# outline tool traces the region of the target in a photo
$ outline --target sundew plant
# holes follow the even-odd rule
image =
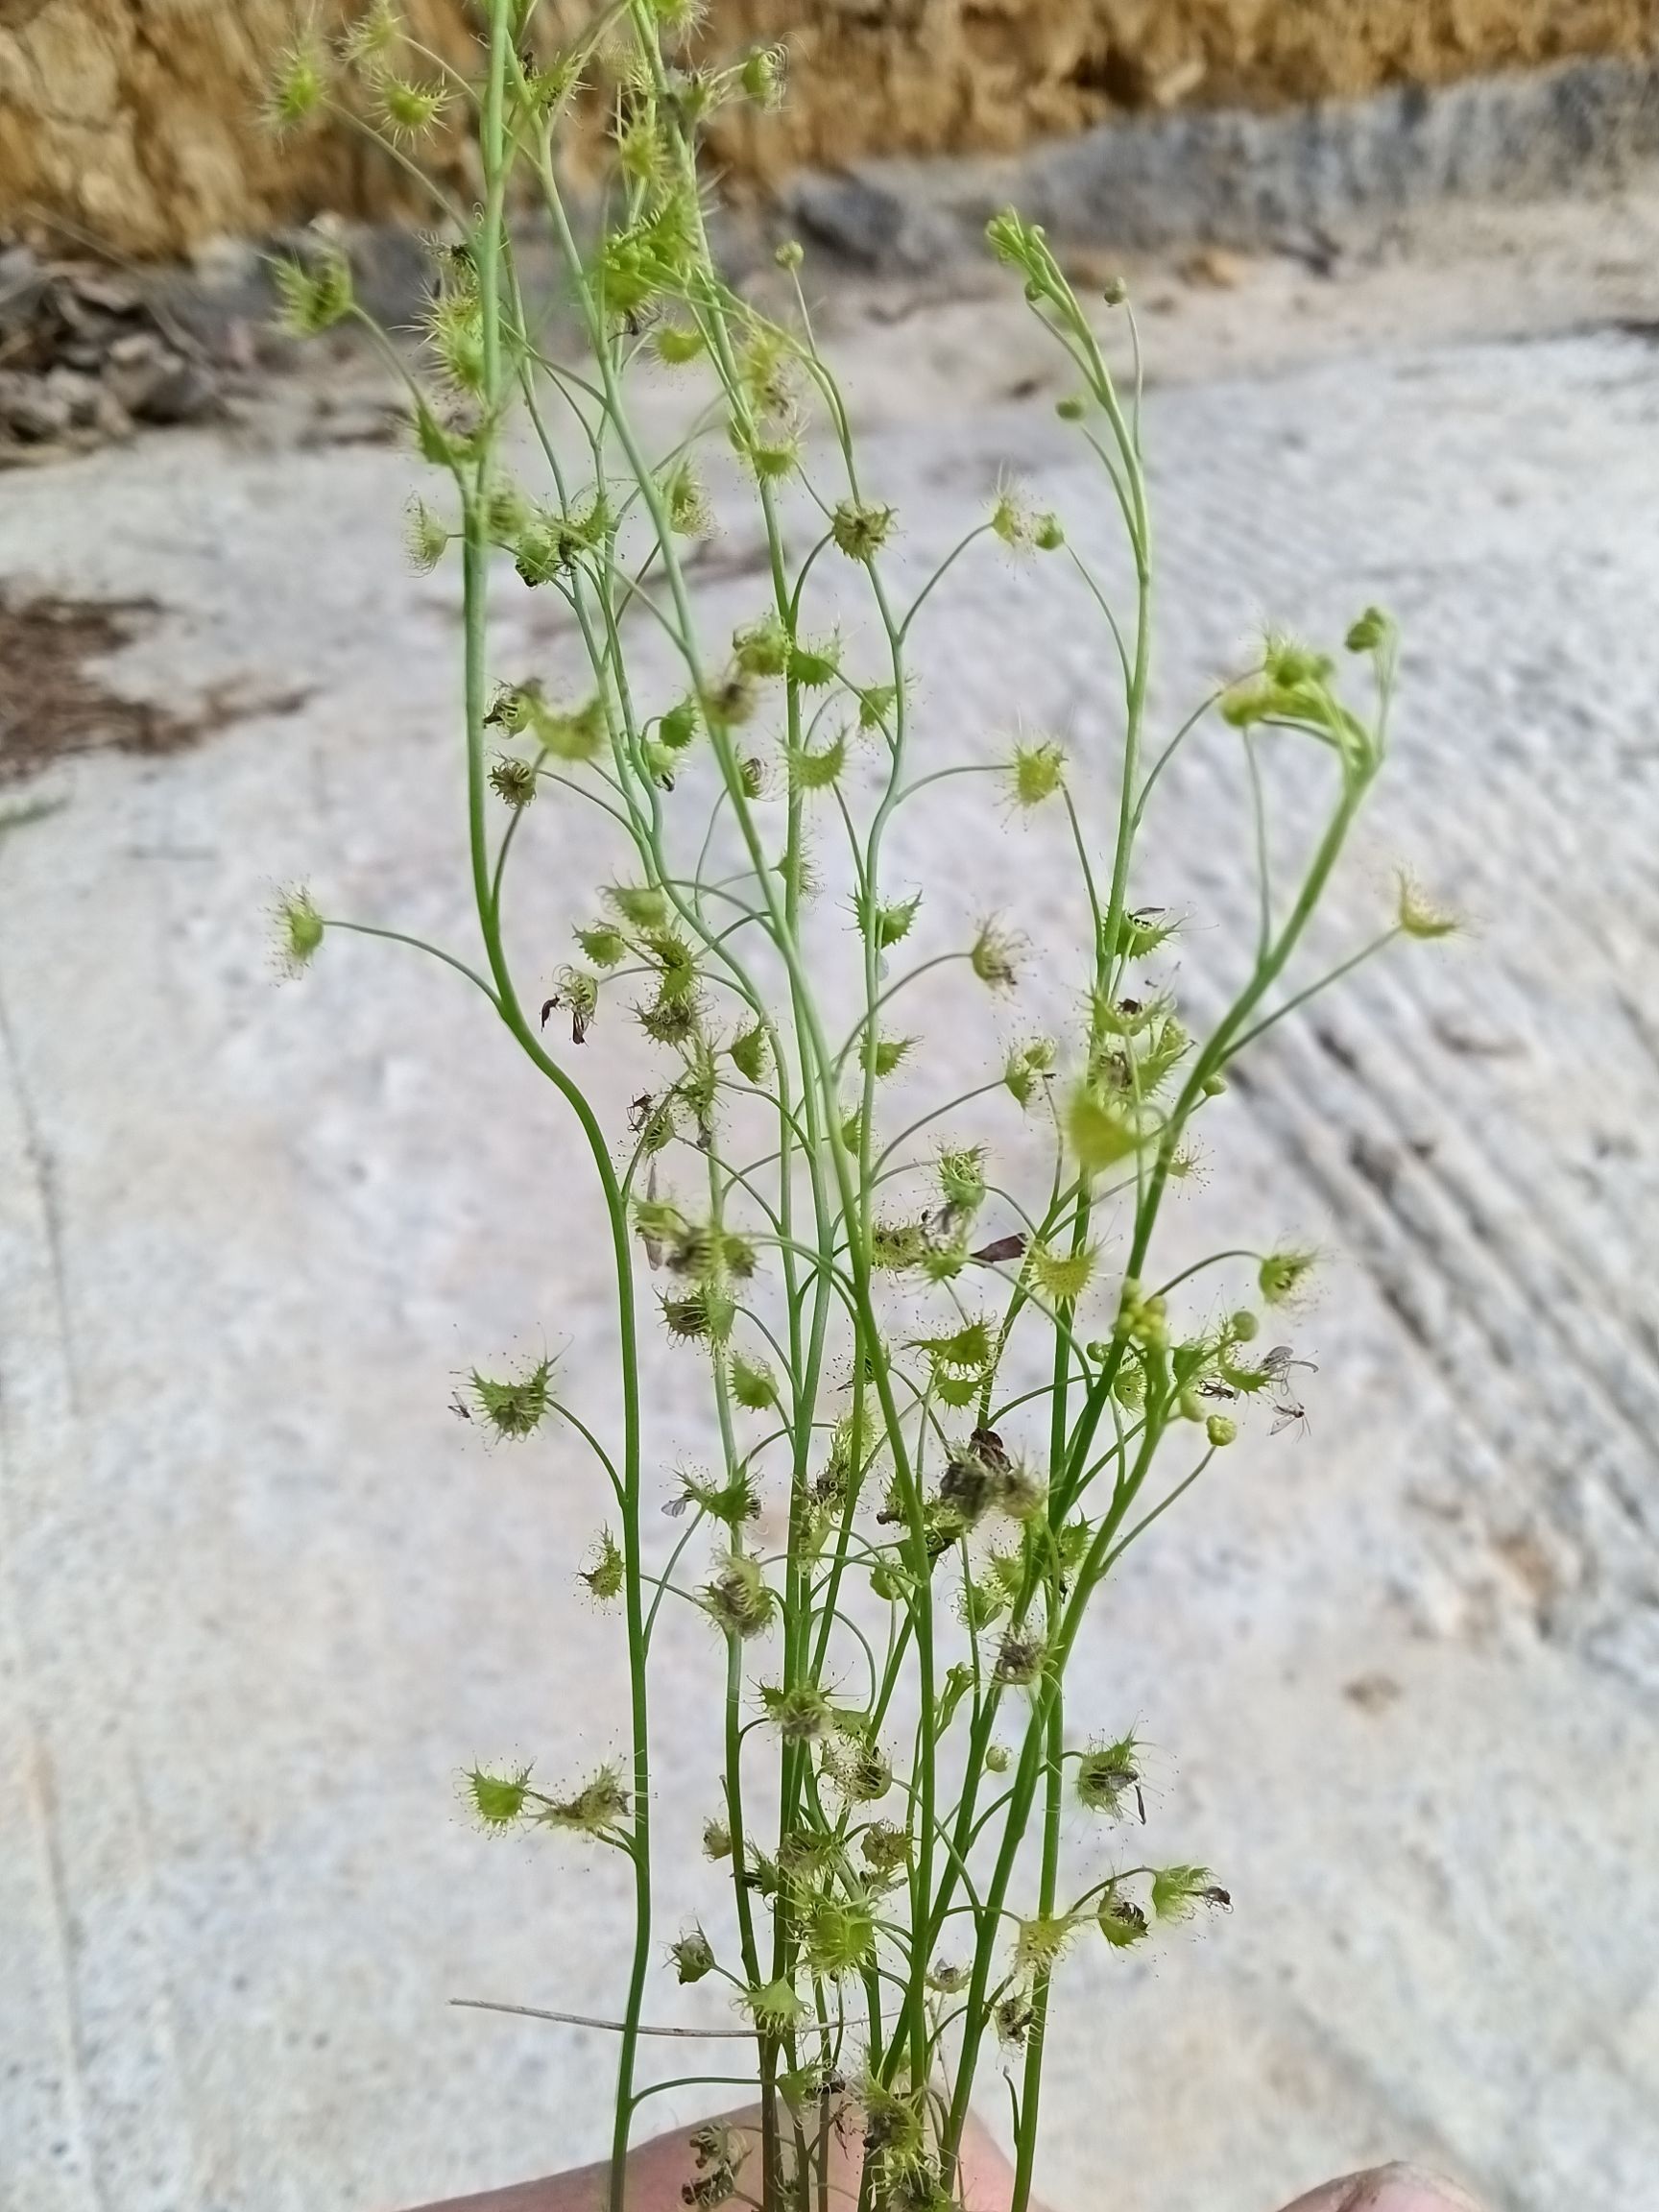
[[[757,2136],[709,2127],[687,2143],[685,2201],[822,2210],[833,2131],[854,2147],[859,2209],[948,2206],[975,2091],[1011,2097],[1019,2212],[1032,2186],[1050,1989],[1074,1948],[1156,1943],[1161,1925],[1230,1903],[1209,1868],[1150,1854],[1137,1738],[1070,1690],[1083,1623],[1141,1538],[1252,1421],[1295,1417],[1288,1356],[1264,1324],[1303,1287],[1310,1252],[1232,1250],[1170,1275],[1159,1227],[1240,1058],[1269,1027],[1382,944],[1451,926],[1407,885],[1388,927],[1330,974],[1308,974],[1303,940],[1383,760],[1396,642],[1383,614],[1362,613],[1334,657],[1277,636],[1177,729],[1148,727],[1155,567],[1138,384],[1118,385],[1095,325],[1131,314],[1120,286],[1086,313],[1040,229],[1007,211],[988,238],[1070,371],[1061,404],[1128,549],[1119,591],[1009,485],[932,576],[898,584],[900,517],[862,474],[849,407],[814,338],[795,246],[781,248],[778,315],[734,291],[709,249],[698,136],[717,108],[781,96],[780,51],[702,67],[687,37],[696,0],[620,0],[562,44],[532,0],[488,0],[475,82],[459,77],[377,6],[332,46],[307,33],[283,59],[271,98],[279,126],[338,109],[420,174],[423,134],[475,126],[467,204],[447,192],[419,363],[393,346],[432,487],[410,509],[415,558],[455,568],[464,606],[466,814],[479,949],[425,947],[468,977],[566,1111],[603,1200],[613,1262],[616,1354],[602,1415],[565,1404],[557,1360],[469,1379],[460,1408],[509,1448],[560,1424],[589,1461],[600,1528],[579,1573],[614,1613],[629,1690],[625,1754],[573,1785],[544,1790],[537,1767],[469,1772],[466,1791],[489,1830],[560,1829],[628,1863],[636,1910],[629,1971],[616,1995],[613,2212],[645,2098],[640,2044],[672,1984],[723,1983],[733,2009],[710,2107],[746,2080],[761,2111]],[[1027,733],[994,765],[945,749],[974,700],[916,731],[917,661],[955,564],[1013,549],[1097,622],[1100,686],[1121,697],[1099,757]],[[892,880],[886,848],[899,812],[950,775],[976,778],[988,809],[1052,809],[1087,922],[1073,942],[1027,946],[995,917],[926,955],[929,886]],[[1204,741],[1244,757],[1242,850],[1261,878],[1255,942],[1217,951],[1220,1018],[1198,1027],[1173,988],[1175,917],[1142,902],[1162,772],[1180,747]],[[657,1630],[668,1602],[705,1616],[711,1680],[723,1683],[723,1762],[701,1835],[655,1832],[652,1702]],[[898,1113],[891,1078],[927,1066],[906,1021],[953,963],[986,995],[988,1034],[1016,1037],[991,1082]],[[510,945],[508,901],[548,814],[575,809],[595,869],[566,954]],[[713,527],[710,486],[751,504],[767,549],[762,599],[733,635],[703,618],[693,553]],[[712,1466],[681,1473],[640,1389],[643,1340],[663,1331],[705,1379]],[[526,590],[564,603],[581,674],[495,663],[492,602]],[[325,242],[278,270],[288,323],[301,334],[361,318],[346,260]],[[662,1857],[702,1851],[730,1870],[729,1906],[693,1928],[661,1928],[653,1902]],[[583,349],[554,348],[515,251],[534,220],[551,240]],[[1290,872],[1270,866],[1269,786],[1286,770],[1320,807]],[[336,928],[397,937],[394,917],[338,923],[300,892],[280,911],[286,957],[303,967]],[[1072,1012],[1051,1036],[1005,1012],[1036,961]],[[654,445],[635,394],[675,372],[690,426]],[[604,191],[573,198],[565,139],[607,147]],[[594,1064],[625,1069],[633,1108],[609,1126],[589,1085]],[[1082,1807],[1099,1828],[1089,1866],[1067,1865]]]

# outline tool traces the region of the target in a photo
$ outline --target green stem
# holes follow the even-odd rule
[[[633,1263],[626,1211],[603,1129],[584,1094],[543,1050],[525,1018],[511,976],[494,902],[486,817],[485,719],[488,709],[489,510],[493,471],[493,436],[487,438],[465,511],[465,672],[469,843],[475,903],[503,1020],[534,1065],[552,1082],[577,1118],[592,1158],[611,1228],[615,1277],[623,1425],[622,1508],[632,1763],[632,1861],[635,1878],[636,1929],[629,1986],[618,2051],[616,2101],[609,2185],[609,2212],[625,2212],[625,2169],[633,2113],[633,2088],[652,1931],[651,1824],[646,1647],[640,1530],[640,1400]],[[481,131],[487,194],[477,255],[486,405],[493,417],[504,399],[502,268],[504,215],[509,165],[504,128],[504,90],[514,25],[511,0],[490,0],[488,70]]]

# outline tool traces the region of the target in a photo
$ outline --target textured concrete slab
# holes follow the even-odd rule
[[[459,984],[387,948],[332,944],[304,987],[275,986],[262,933],[269,886],[304,875],[332,907],[467,943],[453,729],[455,624],[444,582],[405,575],[395,553],[410,463],[388,449],[265,450],[185,433],[10,485],[0,511],[0,574],[68,593],[156,596],[167,618],[117,664],[134,689],[189,699],[220,681],[311,702],[168,761],[85,760],[51,787],[62,808],[0,838],[0,2205],[7,2212],[357,2212],[539,2171],[598,2150],[607,2058],[592,2037],[446,2009],[455,1994],[604,2009],[614,1996],[624,1905],[611,1872],[560,1846],[485,1845],[458,1816],[456,1767],[515,1748],[557,1775],[613,1746],[623,1693],[616,1633],[569,1578],[601,1508],[589,1469],[558,1440],[492,1455],[445,1407],[457,1369],[544,1342],[598,1406],[610,1354],[604,1267],[572,1136]],[[1151,1737],[1154,1833],[1223,1872],[1236,1912],[1142,1965],[1080,1958],[1064,1994],[1043,2184],[1060,2205],[1258,2211],[1331,2172],[1388,2153],[1443,2161],[1510,2212],[1659,2201],[1659,1177],[1653,704],[1659,366],[1641,337],[1608,334],[1344,358],[1153,394],[1146,413],[1161,520],[1164,726],[1268,614],[1327,634],[1373,596],[1396,608],[1409,640],[1396,769],[1329,921],[1332,947],[1367,926],[1402,859],[1476,919],[1469,942],[1380,970],[1256,1062],[1176,1239],[1311,1234],[1333,1263],[1298,1341],[1317,1362],[1310,1435],[1261,1439],[1139,1556],[1090,1638],[1078,1705]],[[950,546],[1006,458],[1102,550],[1110,524],[1044,394],[1009,399],[1013,325],[922,317],[868,344],[869,480],[897,502],[916,565]],[[923,730],[990,751],[1020,717],[1103,754],[1114,729],[1096,638],[1050,571],[966,566],[924,639]],[[1212,996],[1250,910],[1236,780],[1220,744],[1172,772],[1140,892],[1192,915],[1182,980]],[[659,1695],[665,1938],[708,1887],[671,1863],[713,1801],[718,1655],[695,1623],[676,1625]],[[949,861],[960,912],[1004,904],[1042,946],[1061,924],[1043,835],[975,819],[950,783],[901,833],[901,874]],[[528,964],[550,963],[594,862],[589,832],[541,805],[517,921]],[[980,1005],[943,996],[926,1010],[932,1086],[992,1061],[1000,1040]],[[664,1355],[650,1370],[657,1466],[699,1449],[694,1379]],[[734,531],[708,597],[712,621],[749,613],[757,587]],[[502,638],[529,665],[567,649],[533,601],[515,602]],[[620,1111],[627,1070],[595,1052],[598,1089]],[[658,2017],[698,2015],[663,1976]],[[1037,977],[1030,1020],[1066,985]]]

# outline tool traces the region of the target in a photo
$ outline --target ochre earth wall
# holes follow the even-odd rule
[[[794,60],[791,104],[781,117],[723,121],[715,149],[734,176],[764,180],[795,163],[839,164],[871,153],[1009,152],[1037,135],[1075,131],[1117,111],[1191,103],[1268,105],[1356,95],[1403,81],[1430,84],[1481,70],[1526,66],[1583,54],[1643,54],[1659,35],[1659,0],[710,0],[710,48],[719,52],[757,37],[786,37]],[[397,172],[342,130],[276,148],[262,136],[255,114],[264,69],[296,16],[294,0],[0,0],[0,229],[33,231],[49,220],[140,255],[180,251],[216,232],[253,231],[327,207],[364,215],[397,204]],[[405,15],[428,43],[459,59],[469,46],[467,0],[408,0]],[[580,17],[579,0],[560,0],[563,12]]]

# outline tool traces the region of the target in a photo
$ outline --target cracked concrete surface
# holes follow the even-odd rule
[[[374,447],[300,452],[190,432],[8,484],[0,510],[0,577],[96,596],[155,595],[170,615],[116,665],[146,695],[310,690],[306,706],[164,761],[91,758],[49,787],[62,807],[0,838],[0,2200],[4,2212],[361,2212],[541,2171],[598,2150],[607,2056],[589,2036],[445,2008],[454,1994],[607,2009],[624,1909],[613,1873],[558,1845],[484,1844],[458,1817],[451,1778],[462,1760],[517,1749],[561,1773],[613,1747],[623,1683],[613,1624],[571,1598],[570,1569],[601,1511],[586,1469],[557,1441],[493,1455],[445,1410],[454,1370],[545,1340],[595,1390],[606,1364],[605,1274],[572,1139],[458,986],[390,949],[332,942],[302,989],[274,986],[261,933],[269,885],[303,875],[332,907],[465,942],[449,589],[395,558],[408,459]],[[1262,2212],[1330,2173],[1393,2154],[1449,2166],[1503,2212],[1659,2202],[1659,1286],[1656,659],[1659,353],[1620,330],[1429,345],[1374,343],[1154,391],[1146,405],[1164,562],[1157,717],[1166,728],[1266,613],[1326,636],[1371,597],[1397,611],[1408,640],[1395,762],[1328,926],[1333,946],[1363,929],[1403,860],[1475,919],[1464,944],[1394,961],[1261,1050],[1176,1239],[1311,1234],[1332,1263],[1298,1342],[1317,1361],[1310,1435],[1257,1439],[1141,1552],[1093,1631],[1078,1680],[1102,1720],[1137,1720],[1157,1746],[1149,1814],[1161,1844],[1215,1864],[1238,1901],[1230,1919],[1132,1962],[1080,1954],[1062,1985],[1042,2187],[1076,2212]],[[840,333],[871,426],[866,463],[919,562],[950,545],[1005,458],[1102,549],[1110,521],[1039,388],[1012,315],[945,308]],[[1100,754],[1113,732],[1095,634],[1027,570],[965,566],[924,644],[923,724],[987,750],[1020,716]],[[1171,772],[1140,892],[1190,914],[1182,987],[1212,998],[1251,899],[1225,746],[1210,744]],[[1006,904],[1040,945],[1059,921],[1044,836],[976,820],[953,784],[899,843],[901,876],[948,854],[964,911]],[[712,1802],[715,1656],[693,1625],[661,1684],[660,1820],[685,1839]],[[592,870],[583,832],[541,806],[522,924],[534,972]],[[666,1358],[651,1367],[660,1465],[696,1443],[691,1378]],[[935,1053],[971,1071],[998,1048],[981,1010],[939,1000]],[[515,654],[563,651],[523,598],[502,616]],[[708,586],[712,622],[751,612],[740,557]],[[664,1936],[706,1891],[664,1864]],[[719,2018],[661,1985],[657,2016]]]

